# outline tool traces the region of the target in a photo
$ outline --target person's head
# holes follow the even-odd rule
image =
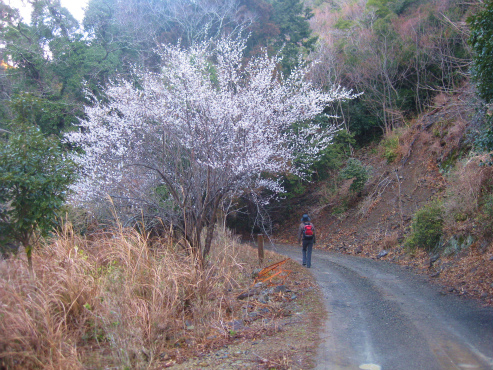
[[[309,222],[310,220],[310,218],[308,214],[303,214],[302,219],[301,218],[302,222]]]

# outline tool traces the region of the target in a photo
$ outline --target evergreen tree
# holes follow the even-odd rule
[[[286,73],[290,73],[292,69],[299,61],[300,54],[306,54],[313,50],[317,37],[312,35],[308,21],[313,15],[310,8],[306,8],[301,0],[273,0],[272,4],[273,8],[273,14],[272,19],[279,29],[279,34],[275,40],[274,44],[277,49],[283,47],[282,56],[283,54],[283,67]]]
[[[479,12],[468,19],[471,30],[470,42],[474,51],[473,60],[474,64],[473,71],[474,76],[477,82],[478,90],[481,97],[488,103],[493,103],[493,1],[484,2],[484,7]]]
[[[0,87],[4,92],[0,98],[3,103],[0,125],[5,126],[16,115],[22,115],[26,121],[39,127],[44,133],[57,135],[70,129],[83,114],[83,106],[86,102],[84,90],[88,89],[96,94],[115,71],[117,62],[110,53],[90,43],[84,38],[77,22],[67,10],[61,6],[59,0],[35,0],[33,4],[32,20],[29,25],[23,22],[14,9],[4,6],[2,13],[3,26],[0,30],[0,38],[4,41],[0,48],[1,58],[4,62],[4,66],[0,71]]]
[[[55,138],[46,137],[39,129],[21,120],[10,127],[11,131],[7,133],[4,129],[2,136],[8,135],[0,141],[0,244],[13,241],[21,243],[26,251],[31,273],[32,265],[31,258],[35,235],[47,235],[55,227],[59,210],[66,198],[69,186],[75,178],[75,167],[73,163],[59,147],[59,141]]]

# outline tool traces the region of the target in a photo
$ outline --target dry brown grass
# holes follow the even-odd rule
[[[386,234],[383,239],[382,242],[384,249],[388,250],[393,248],[399,245],[398,239],[399,239],[400,234],[401,234],[399,230],[396,230]]]
[[[447,189],[448,193],[444,203],[446,220],[446,226],[452,225],[459,219],[476,217],[480,205],[481,197],[485,194],[491,192],[493,183],[493,168],[490,166],[480,166],[480,160],[487,161],[489,156],[483,155],[481,156],[475,156],[459,163],[456,168],[449,176]]]
[[[0,263],[0,365],[9,369],[75,369],[91,367],[150,368],[162,357],[192,346],[205,347],[210,338],[225,334],[225,323],[234,319],[241,310],[238,303],[227,293],[250,282],[250,270],[238,260],[239,252],[254,260],[254,251],[242,246],[229,235],[218,235],[206,269],[199,268],[197,262],[180,247],[160,240],[149,240],[133,230],[117,230],[92,236],[90,240],[74,234],[68,226],[63,233],[34,253],[35,279],[30,279],[25,259],[22,255]]]

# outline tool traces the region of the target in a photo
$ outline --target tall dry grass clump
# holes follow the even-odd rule
[[[188,346],[204,344],[206,338],[227,333],[224,323],[234,319],[240,309],[237,302],[225,293],[247,281],[248,272],[237,259],[242,248],[244,253],[252,253],[228,235],[218,235],[213,251],[204,268],[182,247],[168,241],[150,240],[134,230],[121,229],[91,236],[90,240],[74,234],[67,226],[58,237],[34,252],[35,279],[30,279],[25,259],[20,257],[1,262],[0,275],[0,364],[7,368],[27,368],[76,369],[94,365],[136,369],[150,366],[159,356]]]
[[[481,162],[487,162],[489,156],[485,155],[481,155],[472,157],[458,163],[456,167],[448,177],[447,196],[444,202],[445,212],[445,220],[448,226],[458,221],[462,221],[476,216],[481,205],[482,198],[493,191],[493,167],[489,166],[481,166]]]

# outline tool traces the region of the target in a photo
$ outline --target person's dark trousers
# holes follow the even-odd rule
[[[311,267],[311,257],[313,245],[313,240],[303,240],[302,244],[303,258],[303,265],[306,265],[308,269],[309,268]]]

